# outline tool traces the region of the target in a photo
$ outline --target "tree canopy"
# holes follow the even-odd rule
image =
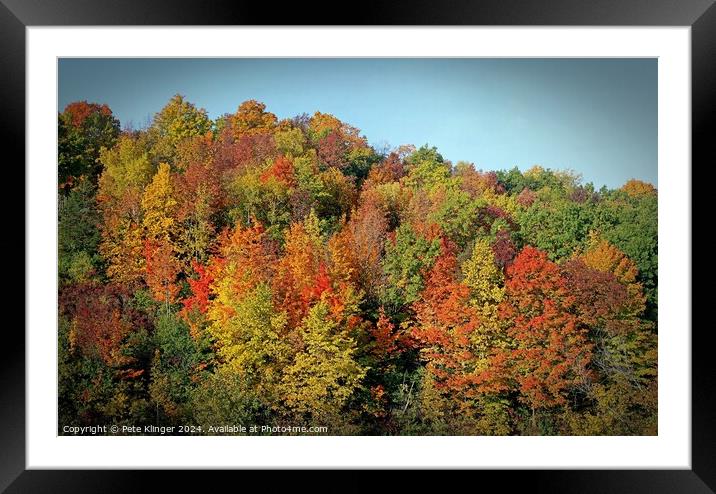
[[[616,189],[596,189],[572,172],[542,168],[483,171],[468,162],[452,163],[430,144],[376,151],[358,129],[325,112],[281,120],[262,103],[251,99],[217,120],[178,94],[156,114],[147,129],[122,131],[109,106],[81,101],[70,104],[58,116],[59,425],[196,425],[188,434],[211,434],[210,424],[326,426],[325,434],[436,435],[563,435],[656,434],[657,414],[658,190],[652,185],[635,179]]]

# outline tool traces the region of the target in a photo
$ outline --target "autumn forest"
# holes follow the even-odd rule
[[[280,428],[262,433],[348,435],[657,435],[657,188],[635,178],[616,188],[596,187],[571,171],[539,167],[485,171],[469,162],[451,162],[429,143],[377,150],[358,129],[326,112],[280,119],[258,100],[244,101],[235,111],[212,120],[205,111],[177,94],[142,129],[123,128],[108,105],[79,101],[67,105],[58,116],[58,338],[59,434],[67,434],[66,426],[168,426],[177,434],[245,433],[216,427],[260,425]]]

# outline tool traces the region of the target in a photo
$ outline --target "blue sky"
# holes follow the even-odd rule
[[[123,124],[141,128],[177,92],[208,111],[210,118],[232,112],[247,98],[261,101],[280,118],[319,111],[330,113],[360,129],[373,145],[431,144],[449,161],[470,161],[483,170],[509,169],[517,165],[522,171],[536,164],[553,169],[572,169],[597,186],[619,187],[631,177],[657,184],[657,59],[391,59],[387,58],[317,59],[84,59],[59,59],[59,111],[72,101],[81,100],[108,104]]]

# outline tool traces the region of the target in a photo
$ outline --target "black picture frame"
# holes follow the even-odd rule
[[[716,163],[716,141],[709,132],[716,117],[716,7],[713,0],[499,0],[435,2],[428,0],[367,1],[352,5],[324,1],[281,5],[264,2],[208,0],[0,0],[0,121],[4,125],[0,137],[4,156],[15,156],[4,163],[19,172],[25,159],[25,32],[26,26],[142,25],[460,25],[603,26],[691,26],[692,112],[692,170]],[[491,479],[516,488],[515,481],[528,489],[552,492],[620,492],[639,493],[676,492],[716,492],[716,437],[714,433],[716,368],[708,340],[712,325],[696,325],[692,336],[692,470],[477,471],[464,473],[479,477],[481,486]],[[38,492],[128,492],[149,490],[159,474],[163,482],[178,483],[188,488],[200,472],[162,472],[25,470],[25,337],[16,324],[5,323],[3,330],[3,353],[0,364],[0,491],[17,493]],[[355,470],[334,489],[360,491],[376,488],[374,482]],[[298,483],[311,472],[293,472],[287,482]],[[453,482],[462,481],[463,475],[443,476],[443,489]],[[403,474],[395,485],[405,488],[410,479]],[[267,472],[257,472],[252,480],[266,481]],[[422,473],[410,474],[412,481],[422,482]],[[225,480],[212,475],[209,486]],[[235,476],[237,472],[224,472],[218,477]],[[272,474],[271,485],[278,488]],[[390,489],[392,480],[382,485]],[[14,231],[24,231],[24,224]],[[245,479],[249,472],[240,474]]]

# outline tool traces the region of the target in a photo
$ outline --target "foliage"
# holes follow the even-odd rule
[[[98,253],[100,238],[99,225],[101,221],[101,216],[97,210],[95,203],[95,187],[87,180],[82,180],[67,196],[60,199],[58,219],[58,265],[60,282],[82,282],[94,278],[102,272],[102,260]]]
[[[408,172],[405,182],[409,187],[430,189],[434,186],[445,182],[450,176],[451,171],[449,163],[446,163],[435,147],[431,148],[425,145],[408,156],[405,160]]]
[[[151,145],[152,155],[156,163],[173,161],[177,155],[179,144],[193,137],[202,136],[210,130],[211,124],[205,110],[196,108],[193,104],[185,100],[182,95],[177,94],[171,98],[167,105],[155,115],[151,126],[148,130],[148,135]]]
[[[391,314],[397,314],[407,305],[411,304],[417,300],[424,285],[424,274],[432,265],[439,252],[440,241],[436,238],[429,240],[415,233],[408,224],[399,226],[393,238],[387,242],[383,268],[386,281],[380,298],[382,303]]]
[[[658,189],[635,179],[614,190],[584,184],[574,172],[542,168],[484,171],[465,161],[454,165],[430,145],[374,150],[358,129],[322,111],[281,121],[257,100],[244,101],[235,112],[211,121],[206,112],[177,94],[144,130],[119,132],[119,123],[105,104],[73,102],[58,117],[59,148],[58,249],[58,376],[60,425],[198,425],[206,435],[211,425],[286,425],[329,426],[329,434],[432,435],[570,434],[575,435],[653,435],[657,433],[657,381]]]
[[[152,378],[149,388],[149,393],[156,407],[160,408],[163,415],[167,420],[167,424],[179,419],[192,417],[192,410],[188,407],[194,387],[194,380],[201,374],[196,372],[204,363],[201,345],[190,336],[188,328],[177,316],[171,313],[163,313],[156,319],[154,338],[155,351],[152,361],[151,372]]]
[[[538,200],[518,215],[522,236],[525,242],[547,252],[552,260],[557,260],[567,258],[576,250],[584,248],[590,232],[595,228],[595,211],[593,206],[564,200],[545,202]]]
[[[265,406],[276,407],[278,398],[276,389],[284,368],[291,355],[291,349],[284,339],[286,331],[287,319],[286,313],[274,309],[272,293],[269,286],[263,282],[229,306],[220,305],[209,310],[212,323],[209,327],[209,331],[217,345],[217,355],[220,360],[223,372],[234,374],[239,378],[243,386],[255,392]],[[216,310],[230,310],[230,316],[216,316]]]
[[[548,260],[547,253],[529,246],[521,251],[511,266],[507,268],[505,284],[505,296],[500,306],[501,317],[509,321],[507,332],[514,343],[514,348],[506,350],[511,370],[511,379],[515,380],[520,393],[520,401],[532,410],[563,405],[567,402],[567,395],[589,378],[588,367],[590,363],[592,345],[570,309],[574,303],[574,298],[557,265]]]
[[[305,349],[296,356],[293,362],[285,371],[282,381],[283,392],[287,407],[298,414],[310,414],[314,421],[323,421],[331,423],[339,419],[339,414],[350,398],[353,392],[359,385],[367,370],[355,360],[356,344],[340,325],[331,319],[329,307],[325,301],[321,301],[311,308],[298,332]]]
[[[238,107],[237,112],[229,118],[234,137],[249,136],[264,133],[270,131],[276,126],[277,120],[276,116],[272,113],[265,111],[266,106],[262,103],[252,100],[246,100]]]
[[[639,271],[638,281],[642,283],[648,300],[649,319],[655,321],[658,298],[657,288],[658,282],[658,215],[657,211],[658,199],[654,194],[645,195],[634,198],[627,195],[616,194],[601,205],[598,230],[604,238],[621,250],[635,263]]]
[[[67,192],[83,178],[95,184],[102,169],[98,161],[102,149],[109,149],[115,144],[120,132],[120,124],[108,106],[84,101],[79,101],[68,104],[64,111],[58,115],[58,184],[60,188]]]

